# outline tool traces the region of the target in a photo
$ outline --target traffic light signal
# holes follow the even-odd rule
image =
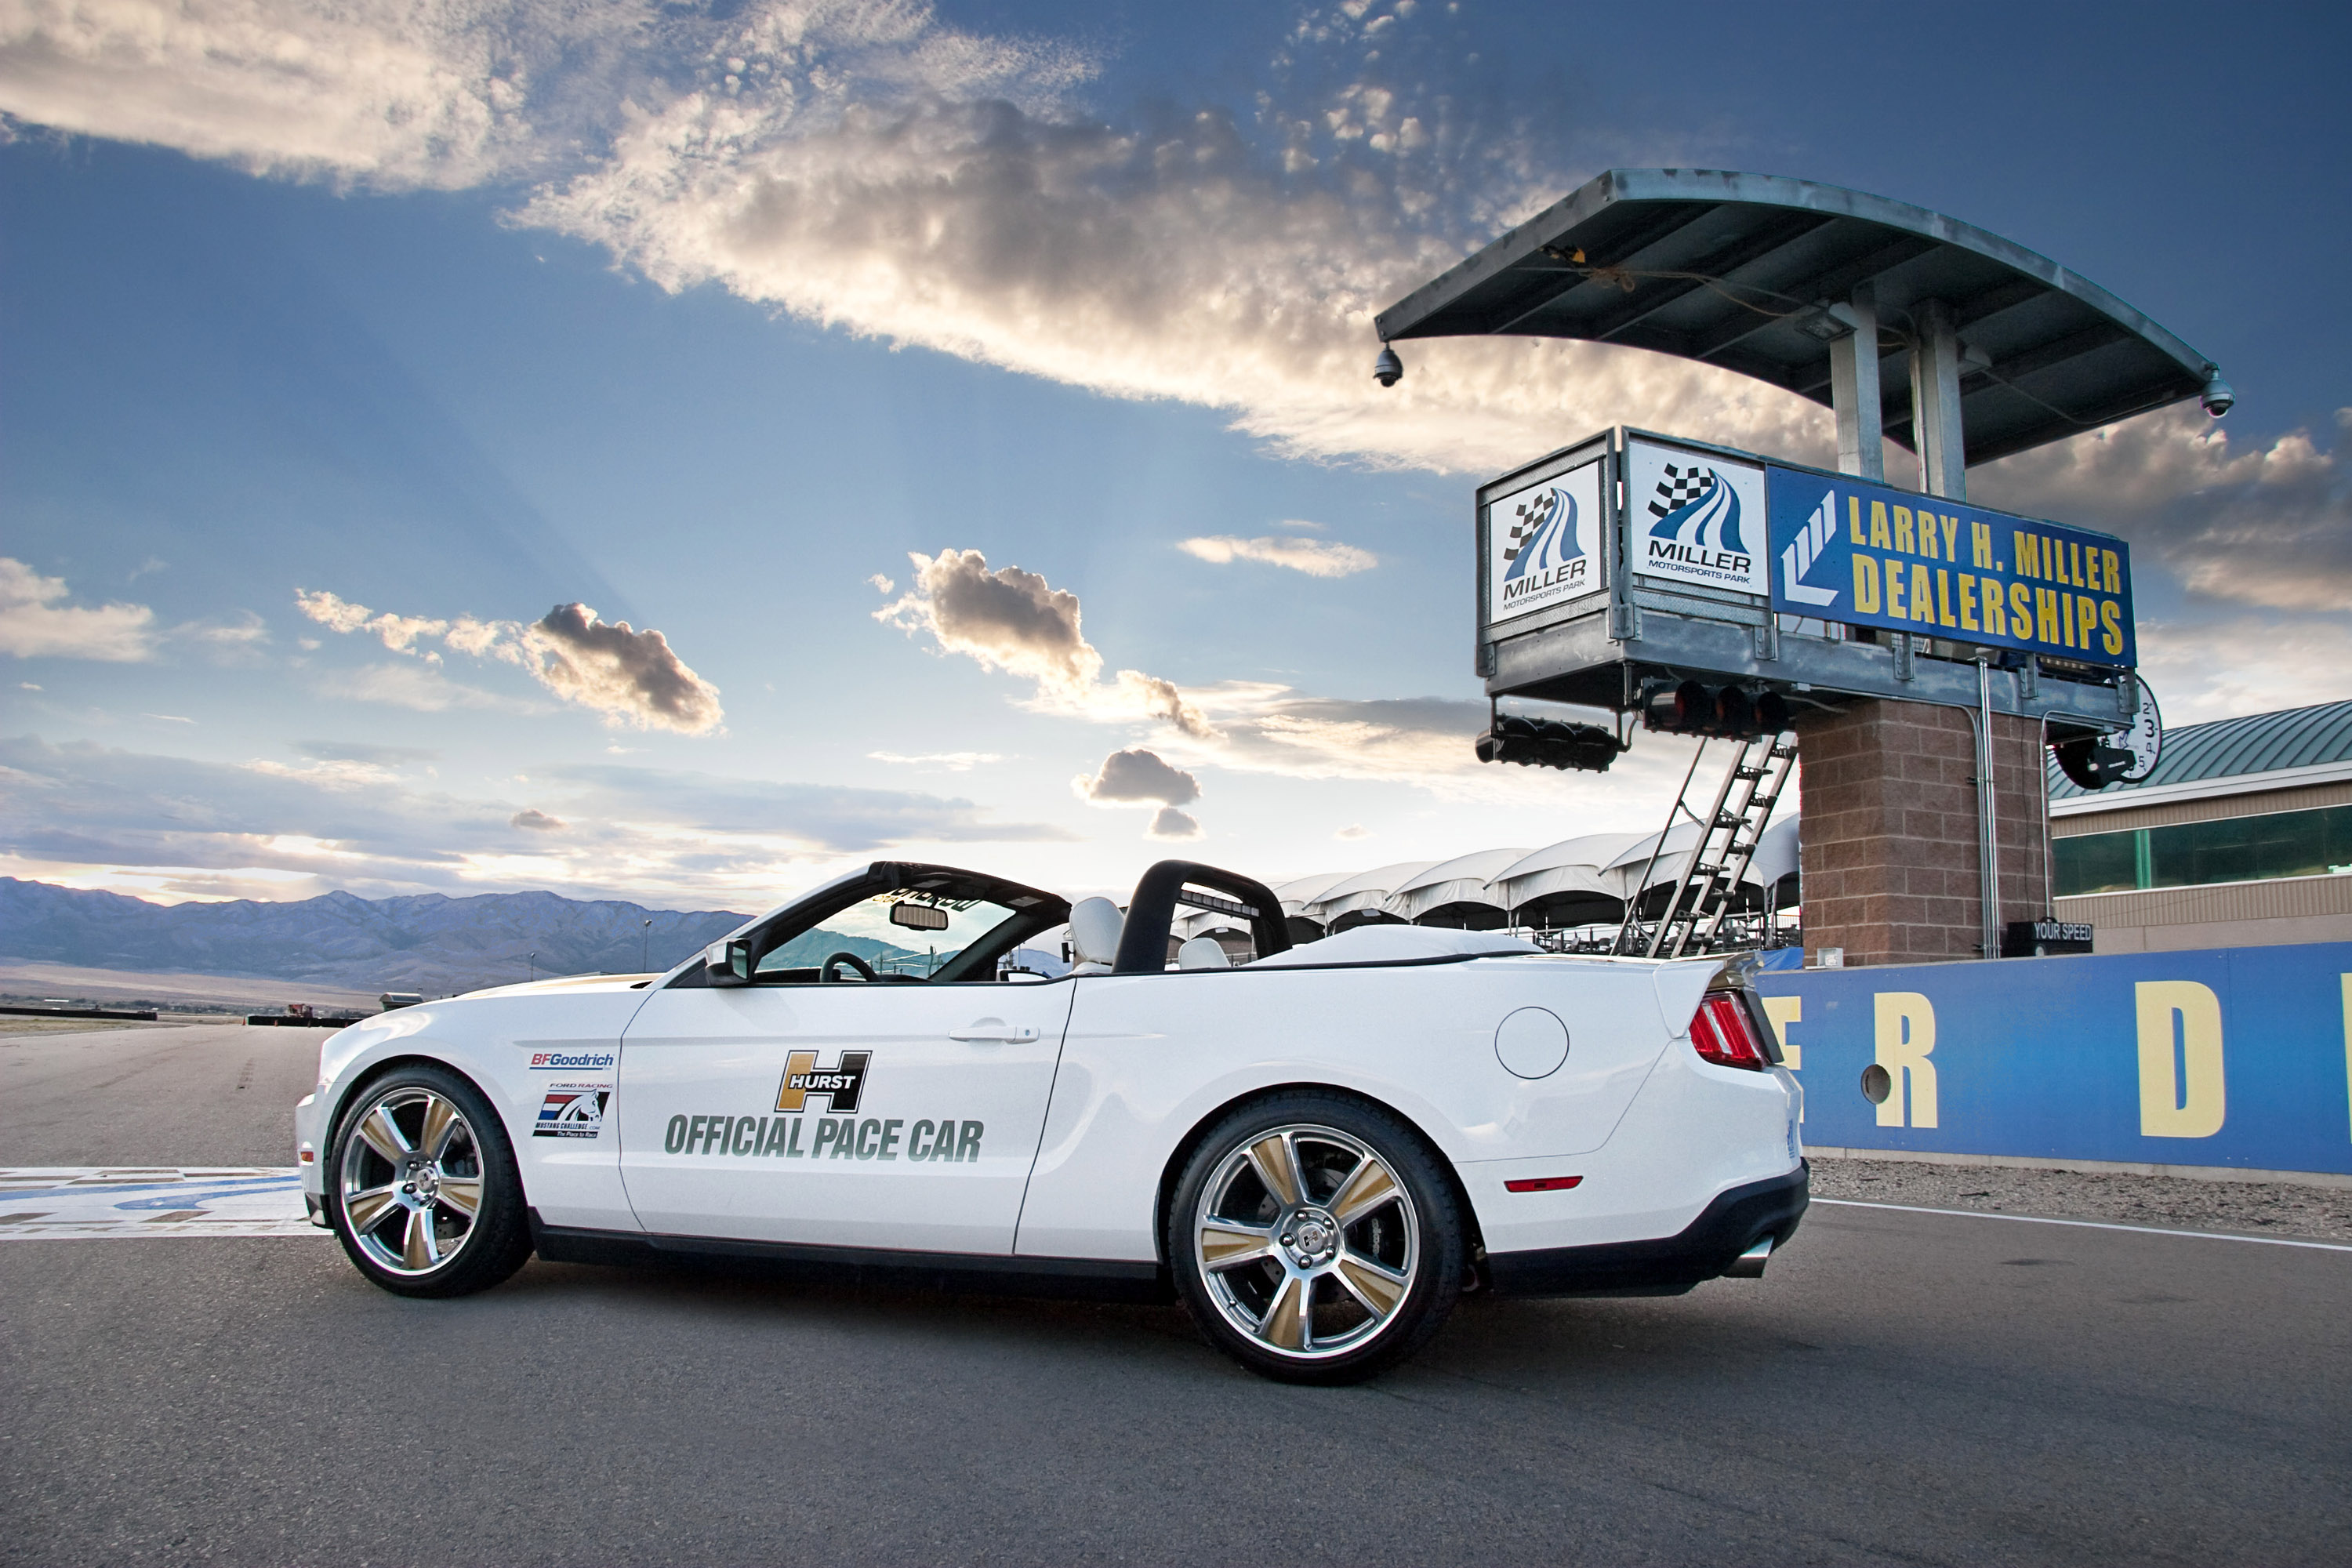
[[[1738,686],[1711,687],[1696,680],[1686,680],[1670,688],[1661,684],[1646,692],[1643,708],[1645,725],[1654,731],[1713,737],[1741,739],[1782,732],[1790,726],[1790,715],[1786,700],[1774,690],[1752,693]]]
[[[1475,737],[1475,751],[1481,763],[1505,763],[1567,770],[1605,772],[1623,748],[1612,731],[1596,725],[1497,714],[1489,731]]]
[[[2133,752],[2107,743],[2103,736],[2089,736],[2055,743],[2052,747],[2062,771],[2074,783],[2084,790],[2098,790],[2122,779],[2135,763]]]

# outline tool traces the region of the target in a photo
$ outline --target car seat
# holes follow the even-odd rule
[[[1072,907],[1067,928],[1075,963],[1071,973],[1083,975],[1112,973],[1125,921],[1118,907],[1108,898],[1093,897],[1081,900]]]
[[[1218,969],[1230,967],[1230,961],[1223,948],[1212,937],[1204,935],[1194,937],[1183,942],[1179,948],[1176,961],[1179,970]]]

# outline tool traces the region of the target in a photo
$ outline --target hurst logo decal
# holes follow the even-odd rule
[[[856,1116],[865,1094],[873,1053],[844,1050],[836,1066],[822,1068],[817,1051],[790,1052],[774,1108],[780,1115],[673,1115],[667,1121],[663,1148],[669,1154],[758,1158],[967,1163],[982,1159],[984,1123],[977,1120],[915,1120]]]
[[[818,1052],[793,1052],[789,1055],[774,1108],[778,1112],[799,1112],[810,1109],[806,1101],[813,1097],[825,1098],[829,1110],[841,1114],[853,1113],[858,1109],[872,1053],[844,1050],[837,1068],[820,1069]]]

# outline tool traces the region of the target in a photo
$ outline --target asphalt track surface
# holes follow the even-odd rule
[[[785,1286],[743,1278],[530,1264],[510,1285],[461,1302],[408,1302],[366,1285],[326,1237],[0,1241],[0,1563],[2342,1563],[2352,1530],[2352,1253],[1874,1209],[1817,1207],[1763,1282],[1717,1282],[1675,1300],[1467,1301],[1429,1352],[1371,1386],[1320,1392],[1260,1382],[1202,1345],[1181,1311]],[[208,1026],[0,1041],[0,1165],[287,1164],[288,1108],[310,1080],[317,1034]]]

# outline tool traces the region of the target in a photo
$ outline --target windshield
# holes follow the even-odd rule
[[[926,980],[964,951],[1023,912],[987,898],[952,899],[923,890],[894,889],[855,903],[762,956],[754,973],[763,977],[780,977],[788,972],[816,969],[837,953],[851,953],[877,973]],[[841,964],[835,972],[844,978],[860,979],[854,966]]]

